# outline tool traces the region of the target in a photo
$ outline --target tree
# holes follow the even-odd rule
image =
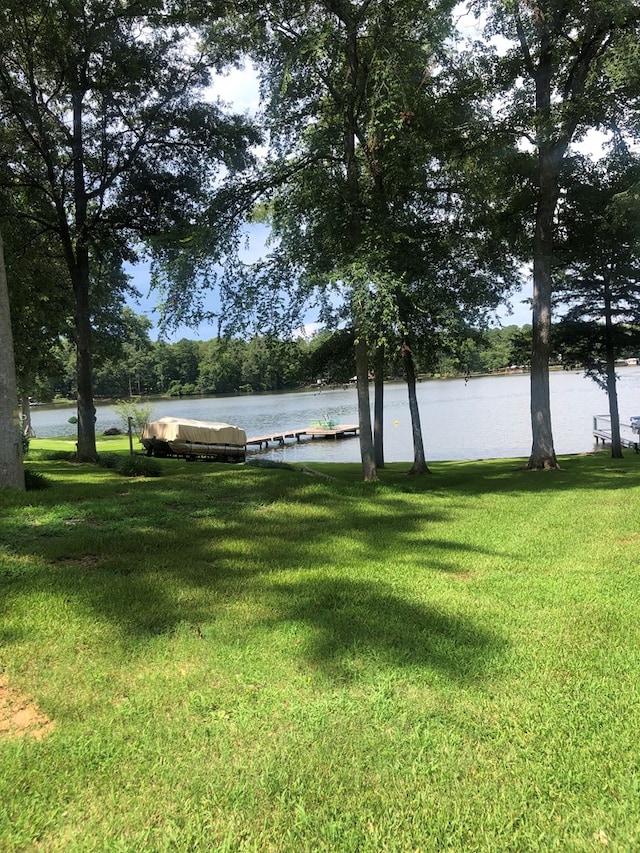
[[[25,487],[24,472],[22,462],[22,447],[18,414],[18,401],[8,292],[2,237],[0,232],[0,338],[3,342],[0,352],[0,488],[8,488],[24,491]]]
[[[60,248],[38,223],[12,216],[3,221],[4,257],[11,313],[17,388],[22,410],[24,432],[27,436],[31,434],[29,397],[35,393],[41,379],[46,380],[62,370],[58,349],[59,337],[69,332],[73,313],[72,300],[64,285],[66,271]],[[1,188],[12,183],[7,157],[0,159],[0,211],[11,208],[11,199],[20,193],[20,189],[13,186],[10,192],[2,192]],[[16,136],[6,123],[0,123],[0,150],[11,152],[16,148]]]
[[[560,177],[571,145],[582,138],[590,128],[614,123],[625,111],[624,95],[611,63],[623,61],[626,50],[637,36],[640,8],[631,0],[613,0],[603,3],[598,0],[541,0],[537,2],[496,0],[492,9],[488,35],[500,34],[510,44],[496,63],[496,80],[500,82],[501,96],[498,101],[515,140],[532,148],[535,168],[533,179],[535,206],[531,228],[531,253],[533,261],[531,392],[532,451],[528,463],[529,468],[558,468],[553,442],[549,390],[549,367],[554,258],[555,220],[560,192]]]
[[[420,416],[417,398],[415,364],[412,351],[406,342],[403,341],[402,354],[408,391],[414,451],[414,460],[409,473],[413,475],[430,473],[426,460],[424,448]]]
[[[41,384],[62,373],[61,352],[59,344],[61,336],[69,334],[72,323],[72,303],[66,288],[64,264],[56,247],[49,235],[45,234],[33,223],[14,220],[4,222],[5,265],[11,311],[17,388],[22,410],[23,428],[26,435],[31,434],[29,397],[37,394]]]
[[[369,399],[369,352],[382,342],[381,333],[398,326],[396,292],[400,282],[390,258],[397,253],[397,230],[393,206],[398,182],[405,186],[403,175],[409,143],[425,131],[423,102],[430,100],[430,68],[451,26],[449,2],[431,5],[414,0],[391,4],[372,0],[363,3],[338,0],[311,1],[299,5],[273,1],[263,6],[264,41],[256,51],[266,91],[271,93],[267,110],[271,139],[280,158],[274,171],[284,177],[270,201],[269,213],[278,242],[264,279],[297,282],[304,297],[319,288],[335,302],[334,295],[343,300],[343,316],[354,330],[361,454],[365,481],[377,478]]]
[[[304,296],[316,285],[334,302],[344,299],[343,318],[354,328],[360,405],[362,454],[365,477],[375,477],[375,453],[372,461],[368,384],[370,354],[383,344],[388,351],[416,351],[428,313],[431,330],[441,332],[445,320],[472,311],[477,318],[514,281],[511,253],[496,229],[502,210],[489,193],[496,173],[486,155],[481,170],[479,151],[496,156],[502,139],[495,142],[477,109],[478,75],[459,61],[444,39],[452,32],[449,3],[430,5],[417,1],[398,3],[308,3],[299,17],[283,16],[281,4],[270,4],[266,28],[271,35],[263,61],[266,88],[273,93],[268,113],[272,118],[271,131],[289,173],[269,204],[271,219],[279,242],[273,256],[287,261],[268,266],[269,280],[302,282]],[[407,384],[414,427],[414,471],[427,472],[410,363],[407,357]],[[383,460],[379,429],[375,430],[377,458]]]
[[[94,373],[95,390],[97,395],[121,398],[138,396],[156,391],[152,355],[152,344],[148,333],[153,324],[145,315],[137,315],[131,308],[125,306],[109,325],[103,324],[95,340],[96,354]]]
[[[338,329],[333,331],[324,330],[315,335],[308,344],[308,372],[306,376],[307,381],[311,383],[321,382],[346,383],[350,381],[353,375],[353,365],[354,337],[352,329]]]
[[[77,353],[78,459],[88,461],[96,459],[92,369],[94,305],[91,300],[92,269],[106,257],[133,260],[141,240],[157,239],[159,252],[166,251],[168,231],[175,244],[190,237],[209,202],[219,163],[232,170],[243,166],[248,142],[256,138],[241,119],[224,117],[219,106],[198,99],[208,81],[212,59],[198,53],[191,30],[179,16],[179,5],[161,0],[138,0],[134,2],[75,0],[53,4],[45,0],[6,0],[0,11],[0,101],[4,121],[10,126],[16,145],[8,154],[11,204],[3,213],[30,219],[56,236],[65,262],[74,309],[74,334]],[[212,253],[219,247],[219,241],[212,240]]]
[[[375,464],[378,471],[385,467],[384,451],[384,379],[385,347],[383,342],[376,347],[374,355],[373,367],[374,373],[374,410],[373,433]]]
[[[244,383],[243,374],[243,367],[247,346],[246,342],[239,339],[227,338],[229,339],[214,339],[203,344],[201,361],[199,366],[198,385],[202,393],[208,394],[237,392]]]
[[[612,440],[612,457],[622,458],[615,364],[623,349],[640,342],[640,158],[621,149],[596,164],[584,159],[576,162],[559,210],[562,250],[559,254],[558,295],[567,310],[558,328],[564,357],[582,365],[587,373],[608,394]],[[566,256],[566,267],[561,263]]]

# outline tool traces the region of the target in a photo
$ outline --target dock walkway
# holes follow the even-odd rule
[[[603,445],[612,443],[612,437],[610,419],[608,415],[593,416],[593,435],[596,441],[596,446],[600,441]],[[624,423],[620,423],[620,439],[622,447],[634,449],[636,453],[640,452],[640,434],[634,431],[631,424]],[[609,426],[603,426],[600,422],[603,422]]]
[[[246,441],[247,448],[251,445],[256,446],[260,449],[266,448],[271,444],[276,444],[282,447],[285,443],[286,439],[292,439],[299,442],[304,437],[308,437],[312,439],[319,438],[339,438],[358,435],[359,425],[343,424],[336,424],[330,428],[316,427],[308,427],[297,429],[292,429],[250,438]]]

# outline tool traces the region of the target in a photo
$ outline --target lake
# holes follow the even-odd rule
[[[527,374],[476,377],[470,379],[430,380],[418,383],[418,397],[427,460],[459,460],[505,457],[528,457],[532,448],[529,406],[530,380]],[[312,421],[328,417],[343,423],[358,424],[356,387],[273,394],[153,400],[153,418],[169,416],[228,422],[243,427],[249,437],[311,425]],[[608,413],[607,395],[580,372],[555,371],[550,374],[551,401],[555,450],[559,454],[586,452],[593,450],[592,417]],[[412,460],[413,456],[410,417],[405,383],[386,383],[385,388],[385,458],[388,462]],[[328,461],[355,462],[360,459],[358,438],[337,440],[303,440],[299,443],[289,442],[283,448],[271,447],[262,455],[292,462]],[[67,422],[75,409],[37,407],[32,410],[33,426],[37,437],[53,437],[72,434],[75,428]],[[627,423],[631,415],[640,415],[640,366],[619,368],[618,396],[621,420]],[[99,434],[109,427],[123,425],[110,405],[98,404],[96,427]]]

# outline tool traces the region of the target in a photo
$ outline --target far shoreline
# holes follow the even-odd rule
[[[357,387],[355,381],[339,383],[310,384],[294,388],[226,392],[220,393],[172,394],[133,395],[129,397],[106,397],[94,396],[94,405],[114,405],[123,401],[143,404],[163,401],[208,399],[212,398],[225,399],[240,397],[262,396],[278,394],[291,394],[322,390],[346,390]],[[531,372],[528,368],[516,368],[482,373],[430,374],[418,374],[416,378],[418,382],[469,380],[480,378],[527,375]],[[77,407],[77,401],[70,398],[58,398],[53,400],[32,402],[30,407],[44,410],[71,409]],[[384,384],[404,384],[406,380],[400,376],[384,379]],[[553,366],[550,371],[564,370],[562,367]],[[368,384],[372,385],[374,380],[370,379]]]

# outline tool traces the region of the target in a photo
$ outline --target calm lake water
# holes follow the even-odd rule
[[[460,379],[423,381],[417,388],[427,460],[458,460],[503,457],[528,457],[531,449],[529,402],[530,381],[528,374]],[[153,403],[153,418],[171,416],[226,422],[245,428],[248,437],[309,426],[313,420],[329,417],[342,423],[358,424],[356,388],[342,389],[230,397],[159,400]],[[558,371],[551,374],[550,382],[555,451],[560,454],[586,452],[593,449],[592,416],[608,413],[607,395],[579,372]],[[411,460],[413,456],[410,419],[406,387],[403,383],[385,384],[385,459],[390,462]],[[337,440],[303,440],[299,443],[289,441],[284,448],[271,447],[262,455],[288,461],[360,461],[358,438]],[[33,426],[38,437],[52,437],[73,434],[74,428],[67,422],[75,409],[37,407],[32,410]],[[621,420],[627,423],[631,415],[640,415],[640,367],[622,367],[619,371],[618,391]],[[97,405],[97,431],[122,424],[113,409],[107,405]]]

